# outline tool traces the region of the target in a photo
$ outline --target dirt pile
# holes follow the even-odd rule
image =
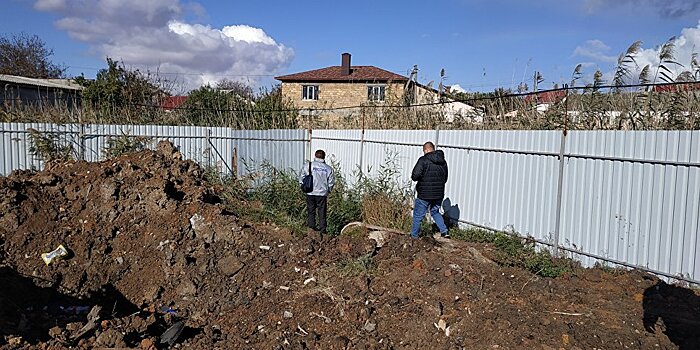
[[[381,248],[365,237],[295,237],[286,229],[234,218],[204,181],[202,169],[194,163],[181,160],[178,152],[168,143],[160,143],[157,151],[145,151],[97,163],[79,162],[56,164],[41,172],[18,172],[0,180],[0,346],[4,348],[125,348],[162,349],[172,344],[197,349],[456,349],[511,348],[623,349],[694,348],[700,341],[694,330],[700,322],[700,301],[690,290],[663,284],[651,276],[637,273],[608,273],[601,270],[582,270],[558,279],[543,279],[519,269],[499,266],[489,260],[493,247],[427,238],[415,241],[403,236],[390,237]],[[46,266],[39,256],[63,244],[69,251],[69,257]]]

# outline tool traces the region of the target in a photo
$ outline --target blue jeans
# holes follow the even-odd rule
[[[443,235],[447,234],[448,230],[445,224],[442,215],[438,212],[443,200],[426,201],[416,197],[415,201],[413,215],[413,223],[411,233],[412,238],[418,238],[421,223],[428,209],[442,236]]]

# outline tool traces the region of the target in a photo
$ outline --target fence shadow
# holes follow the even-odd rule
[[[660,280],[656,285],[650,287],[645,290],[643,302],[644,314],[644,325],[646,330],[650,332],[663,332],[669,339],[682,350],[700,349],[700,308],[700,297],[689,289],[668,284]]]

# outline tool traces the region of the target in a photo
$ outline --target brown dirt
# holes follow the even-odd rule
[[[664,284],[650,275],[634,272],[615,273],[582,269],[558,279],[540,278],[524,270],[497,265],[488,259],[494,253],[491,246],[426,238],[416,241],[404,236],[393,236],[381,249],[365,238],[293,236],[288,229],[252,222],[231,215],[203,179],[203,172],[195,163],[180,160],[178,152],[165,142],[155,151],[145,151],[98,163],[79,162],[52,164],[42,172],[17,172],[0,180],[0,349],[124,348],[161,349],[160,334],[181,319],[186,326],[175,343],[182,347],[197,349],[672,349],[694,349],[700,347],[700,298],[689,289]],[[39,255],[55,248],[62,243],[71,251],[68,258],[46,267]],[[87,312],[94,304],[103,307],[95,327],[76,340],[71,337],[87,324]],[[449,329],[449,336],[435,326],[442,320]]]

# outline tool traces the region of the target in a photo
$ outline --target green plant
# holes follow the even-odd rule
[[[152,142],[152,138],[144,136],[132,136],[125,132],[118,136],[110,136],[107,140],[106,144],[103,150],[107,158],[113,158],[128,153],[138,152],[147,149]]]
[[[537,250],[535,246],[534,241],[501,232],[494,232],[478,229],[469,229],[453,228],[450,233],[453,238],[478,243],[488,243],[493,244],[496,249],[495,261],[502,265],[513,266],[523,268],[539,276],[554,278],[571,271],[572,262],[566,259],[555,259],[545,250]]]
[[[60,138],[60,134],[53,132],[41,132],[32,128],[27,129],[30,135],[31,145],[29,151],[34,156],[43,161],[48,162],[57,160],[60,161],[65,161],[73,159],[73,148],[71,144],[65,144]]]
[[[371,275],[376,269],[376,265],[372,258],[372,254],[368,253],[360,256],[356,258],[348,259],[342,261],[338,263],[337,267],[341,274],[347,276]]]

